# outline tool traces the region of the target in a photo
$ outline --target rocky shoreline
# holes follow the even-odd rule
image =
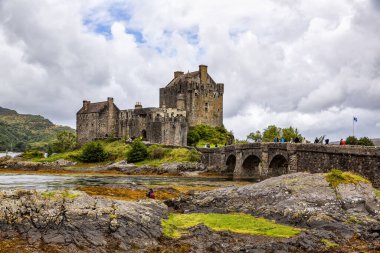
[[[0,252],[256,252],[262,253],[283,252],[380,252],[380,198],[370,184],[365,182],[343,183],[333,187],[324,174],[295,173],[268,179],[258,183],[237,187],[230,187],[201,192],[193,192],[174,199],[163,201],[146,199],[135,201],[123,201],[91,196],[81,191],[60,191],[56,192],[17,190],[0,191]],[[289,237],[276,237],[214,230],[201,223],[190,227],[180,238],[172,238],[165,235],[162,222],[171,213],[184,214],[199,213],[244,213],[302,229],[302,233]],[[127,186],[137,190],[136,186]]]
[[[54,162],[32,162],[16,158],[11,159],[4,159],[0,160],[0,169],[5,172],[10,171],[25,171],[45,173],[92,173],[101,173],[129,175],[153,175],[176,176],[192,177],[203,176],[220,176],[220,174],[207,168],[202,163],[194,162],[184,162],[168,163],[157,166],[151,166],[147,165],[137,166],[133,163],[129,163],[125,160],[107,164],[89,164],[77,165],[77,163],[61,159]]]

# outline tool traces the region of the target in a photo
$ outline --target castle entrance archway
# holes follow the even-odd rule
[[[274,156],[270,163],[268,172],[268,176],[272,177],[274,176],[278,176],[289,173],[288,172],[288,162],[286,158],[282,155],[278,155]]]
[[[236,166],[236,156],[232,154],[230,155],[229,155],[226,161],[226,167],[227,167],[225,172],[226,172],[227,175],[231,175],[232,176]]]
[[[142,129],[141,137],[142,135],[142,140],[146,141],[147,139],[147,134],[145,128],[143,131]]]
[[[243,162],[242,166],[241,177],[244,178],[260,178],[260,171],[259,166],[261,161],[260,158],[255,155],[249,155]]]

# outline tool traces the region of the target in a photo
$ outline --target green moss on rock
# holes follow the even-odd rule
[[[238,213],[225,214],[209,213],[193,213],[191,214],[170,214],[168,219],[162,219],[161,222],[163,229],[164,235],[173,238],[179,238],[184,234],[186,234],[188,228],[193,227],[199,224],[203,224],[211,229],[218,231],[229,231],[235,233],[258,235],[289,238],[298,234],[302,231],[301,229],[276,223],[273,221],[268,220],[264,218],[257,218],[248,214]]]
[[[332,169],[330,172],[325,174],[326,179],[334,189],[338,187],[339,184],[357,184],[361,183],[372,184],[368,180],[358,175],[351,172],[344,172],[340,170],[336,169]]]

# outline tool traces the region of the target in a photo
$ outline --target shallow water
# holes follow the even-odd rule
[[[89,176],[45,175],[12,174],[10,173],[0,173],[0,189],[13,189],[17,188],[26,189],[73,189],[82,186],[95,186],[111,184],[130,184],[160,186],[170,185],[191,186],[216,186],[225,187],[243,183],[244,182],[235,182],[227,178],[195,178],[173,177],[155,177],[133,176]]]
[[[4,152],[0,152],[0,157],[9,156],[14,157],[19,155],[23,153],[17,152],[6,152],[8,153]]]

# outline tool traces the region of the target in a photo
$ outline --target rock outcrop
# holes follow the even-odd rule
[[[275,220],[282,223],[300,227],[306,230],[300,235],[285,241],[260,244],[250,243],[246,241],[239,246],[235,245],[225,252],[269,252],[270,248],[291,252],[295,250],[299,252],[332,252],[332,249],[326,250],[326,240],[342,245],[352,240],[365,241],[368,247],[380,250],[380,200],[376,195],[371,185],[366,183],[350,184],[341,184],[336,188],[331,187],[322,174],[296,173],[268,179],[259,183],[247,185],[242,187],[232,187],[205,192],[200,192],[180,198],[174,201],[167,201],[168,205],[179,211],[186,212],[215,212],[219,213],[242,212]],[[197,233],[209,233],[211,232],[199,229],[190,231],[190,236],[181,240],[192,245],[209,245],[214,247],[221,246],[226,239],[219,241],[215,239],[211,241],[198,236]]]
[[[20,240],[15,247],[23,248],[22,244],[27,244],[30,252],[45,252],[48,244],[50,252],[143,252],[147,248],[158,245],[157,239],[162,236],[160,220],[167,216],[167,207],[160,202],[152,200],[145,200],[133,202],[118,201],[91,197],[82,192],[49,192],[14,190],[0,192],[0,242],[4,243],[15,238]]]

